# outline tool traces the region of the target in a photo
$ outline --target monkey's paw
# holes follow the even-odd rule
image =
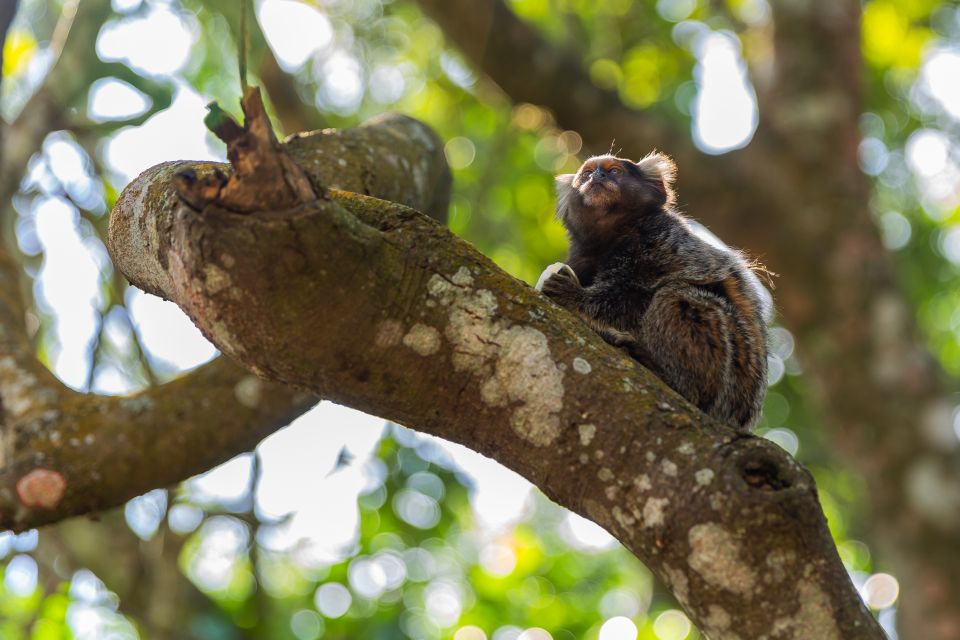
[[[565,263],[558,262],[550,265],[542,272],[535,287],[536,291],[543,291],[546,283],[555,275],[559,278],[564,279],[571,280],[579,286],[579,281],[574,271]]]
[[[567,265],[563,263],[556,263],[545,269],[538,282],[537,289],[559,306],[573,310],[577,308],[583,289],[574,271]]]

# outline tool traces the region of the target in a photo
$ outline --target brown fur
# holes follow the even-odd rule
[[[636,163],[609,155],[587,159],[576,174],[558,176],[558,214],[569,232],[571,244],[567,265],[554,265],[541,278],[543,292],[561,305],[578,313],[606,340],[621,347],[703,411],[739,429],[749,429],[758,419],[766,386],[766,336],[761,285],[740,253],[710,244],[693,232],[686,219],[673,209],[675,165],[669,158],[656,152]]]

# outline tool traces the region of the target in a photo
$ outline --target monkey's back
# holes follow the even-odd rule
[[[767,341],[764,308],[759,282],[738,253],[711,245],[692,232],[678,216],[657,229],[638,234],[633,243],[627,236],[619,249],[596,265],[593,288],[610,292],[591,310],[595,320],[631,337],[622,343],[631,355],[705,413],[737,429],[748,430],[759,417],[766,388],[767,364]]]

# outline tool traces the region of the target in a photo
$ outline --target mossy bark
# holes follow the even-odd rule
[[[952,417],[957,381],[948,377],[928,352],[896,274],[892,256],[884,246],[870,207],[870,183],[859,167],[860,117],[864,110],[864,68],[860,46],[861,3],[851,0],[772,2],[771,55],[750,64],[760,112],[759,127],[746,148],[715,156],[699,152],[685,128],[659,118],[654,111],[631,109],[613,93],[594,87],[581,67],[581,60],[512,13],[504,0],[416,0],[456,46],[516,103],[530,102],[552,111],[559,127],[579,132],[587,149],[605,149],[613,139],[627,156],[637,157],[656,147],[676,158],[680,169],[678,187],[686,211],[731,243],[756,256],[779,274],[776,302],[784,324],[795,336],[799,355],[823,424],[822,433],[839,462],[865,479],[863,534],[877,553],[878,565],[894,572],[902,586],[898,616],[901,638],[921,640],[951,640],[960,635],[960,560],[956,542],[960,535],[960,445],[953,433]]]
[[[429,217],[400,204],[330,188],[314,202],[290,209],[235,213],[210,203],[199,212],[177,196],[174,177],[186,168],[201,176],[219,169],[209,164],[178,164],[149,169],[127,188],[111,215],[111,249],[117,265],[135,284],[175,301],[222,351],[262,377],[307,389],[321,396],[463,444],[524,475],[556,501],[603,525],[662,578],[697,625],[711,638],[883,638],[883,634],[862,603],[837,556],[810,475],[786,453],[768,441],[739,434],[707,418],[620,351],[609,346],[581,322],[512,277]],[[360,148],[349,161],[373,173],[393,164]],[[406,202],[434,201],[408,168]],[[408,133],[409,143],[432,155],[435,138]],[[369,128],[395,126],[389,118]],[[310,153],[300,147],[298,161]]]

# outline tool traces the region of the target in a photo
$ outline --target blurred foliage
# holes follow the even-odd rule
[[[435,638],[515,640],[525,628],[545,628],[555,639],[596,638],[605,619],[629,616],[642,639],[698,637],[633,557],[618,546],[587,551],[569,538],[567,514],[541,496],[519,522],[496,532],[477,526],[470,503],[470,483],[432,442],[394,427],[364,466],[370,482],[358,500],[360,526],[355,544],[333,560],[317,561],[303,547],[273,548],[269,536],[285,523],[261,520],[248,495],[244,507],[193,505],[188,492],[177,492],[172,505],[154,500],[156,521],[124,562],[146,562],[155,540],[173,541],[188,607],[176,612],[184,638]],[[278,75],[302,101],[299,106],[331,126],[352,126],[384,110],[401,110],[432,124],[444,139],[455,178],[449,225],[515,276],[532,283],[544,265],[562,258],[567,240],[554,217],[553,174],[576,169],[579,157],[607,150],[585,148],[579,134],[559,128],[548,111],[531,104],[511,104],[495,85],[472,69],[411,1],[394,0],[304,0],[321,12],[313,53]],[[960,113],[950,111],[931,78],[939,59],[960,78],[960,9],[955,3],[932,0],[871,0],[864,4],[862,45],[867,74],[867,111],[862,120],[861,166],[876,180],[871,204],[887,246],[897,253],[904,283],[934,352],[952,375],[960,373]],[[698,68],[698,43],[706,32],[736,33],[745,62],[762,66],[770,54],[770,8],[765,0],[509,0],[510,7],[558,46],[574,48],[595,85],[617,91],[626,104],[656,112],[682,129],[690,129]],[[9,218],[29,277],[37,278],[33,320],[39,356],[54,370],[66,348],[58,334],[58,313],[37,277],[52,259],[38,229],[37,208],[52,199],[66,204],[80,245],[98,269],[87,355],[89,363],[83,389],[107,378],[123,389],[135,389],[175,374],[178,369],[144,346],[130,311],[124,281],[110,266],[103,246],[106,214],[123,185],[108,153],[110,141],[125,131],[123,119],[107,119],[96,129],[53,133],[31,162]],[[84,572],[81,560],[39,554],[35,533],[0,537],[0,555],[6,557],[0,589],[0,639],[160,637],[127,587]],[[857,477],[836,466],[820,437],[790,333],[778,327],[773,334],[772,385],[758,431],[788,449],[813,469],[842,558],[858,582],[877,569],[860,537],[865,488]],[[111,26],[147,19],[159,11],[171,12],[194,41],[185,63],[170,79],[178,93],[194,92],[235,111],[238,99],[235,0],[116,0]],[[42,80],[50,59],[48,50],[64,1],[22,0],[20,13],[5,46],[2,114],[11,120]],[[251,39],[251,74],[269,72],[267,40],[256,27]],[[105,537],[100,554],[106,557],[121,534],[91,522]],[[79,160],[70,176],[62,170],[65,148]],[[199,517],[187,528],[176,518],[186,513]],[[217,581],[201,571],[214,559]],[[74,110],[91,116],[87,97]],[[624,149],[625,156],[641,156],[646,149]],[[207,142],[222,157],[223,150],[209,135]]]
[[[519,523],[500,529],[476,528],[468,497],[470,484],[436,442],[395,425],[387,430],[375,454],[364,463],[367,483],[358,500],[359,528],[357,541],[338,552],[338,559],[318,561],[307,541],[285,548],[275,544],[286,523],[258,521],[247,496],[247,510],[240,512],[213,508],[187,532],[179,508],[198,509],[182,494],[168,510],[161,499],[153,524],[140,532],[144,537],[169,536],[182,537],[179,565],[194,587],[208,598],[214,610],[179,611],[181,638],[266,638],[284,640],[371,638],[446,638],[462,627],[477,627],[498,638],[514,638],[524,629],[543,628],[556,639],[597,638],[601,626],[609,617],[624,616],[635,620],[642,640],[662,638],[664,625],[688,625],[669,599],[653,588],[650,574],[622,548],[578,546],[570,530],[567,512],[538,495]],[[124,601],[91,576],[83,576],[84,588],[72,589],[62,582],[48,593],[36,583],[37,563],[22,553],[8,563],[15,575],[0,593],[3,638],[72,638],[65,621],[91,611],[108,620],[95,626],[97,637],[133,638],[134,628],[105,614],[124,610]],[[660,620],[660,636],[653,630]]]

